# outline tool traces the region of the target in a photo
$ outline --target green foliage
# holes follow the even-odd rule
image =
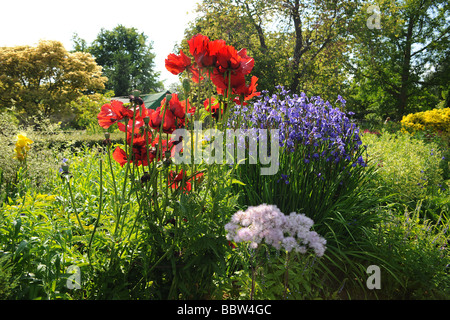
[[[12,266],[6,254],[0,256],[0,300],[8,300],[9,298],[13,298],[13,294],[15,289],[17,285],[17,280],[13,278]]]
[[[46,299],[69,298],[68,292],[65,286],[68,275],[64,273],[66,268],[73,263],[77,263],[79,258],[75,243],[69,240],[72,239],[71,224],[61,207],[55,201],[55,195],[39,194],[28,194],[11,205],[3,206],[0,210],[1,229],[0,236],[2,245],[0,249],[8,259],[12,269],[13,276],[17,281],[17,286],[14,290],[14,299],[34,299],[41,298]]]
[[[441,96],[441,92],[447,90],[448,76],[446,58],[448,54],[449,24],[446,18],[448,11],[448,3],[444,1],[403,1],[399,0],[383,1],[362,1],[355,13],[352,22],[349,26],[352,41],[346,54],[348,58],[346,66],[353,76],[347,96],[349,102],[361,118],[371,114],[375,114],[384,120],[388,116],[396,120],[411,112],[423,111],[435,107]],[[375,17],[379,18],[380,28],[368,28],[368,21],[374,21]]]
[[[0,84],[0,94],[1,110],[12,109],[24,119],[34,116],[62,118],[67,110],[68,103],[86,93],[90,93],[103,89],[106,78],[101,75],[101,67],[97,65],[91,54],[79,52],[71,53],[67,52],[61,43],[56,41],[41,41],[36,47],[24,46],[0,48]]]
[[[256,256],[243,246],[232,249],[226,241],[223,225],[238,208],[238,195],[233,192],[232,181],[216,177],[232,177],[218,167],[209,169],[208,178],[199,185],[194,197],[172,193],[159,195],[159,202],[168,201],[168,210],[161,216],[150,206],[140,207],[136,192],[137,183],[126,188],[127,201],[124,210],[121,238],[114,238],[117,204],[113,180],[119,185],[125,178],[125,169],[114,162],[110,171],[106,155],[86,148],[69,157],[70,186],[73,197],[72,202],[67,183],[55,171],[46,182],[52,186],[48,193],[38,192],[31,184],[24,187],[24,193],[14,201],[0,209],[0,250],[3,256],[3,280],[16,283],[3,289],[8,299],[164,299],[168,298],[249,299],[252,286],[252,266],[258,266],[254,279],[254,299],[315,299],[382,298],[409,299],[446,298],[449,278],[445,270],[449,257],[444,245],[448,238],[445,231],[448,226],[444,211],[440,221],[425,219],[423,207],[413,211],[397,209],[398,205],[386,209],[380,208],[375,217],[362,189],[335,207],[336,214],[325,221],[328,250],[321,260],[306,256],[290,256],[287,269],[285,253],[263,249]],[[371,292],[365,287],[366,269],[369,264],[378,264],[382,271],[382,291]],[[81,290],[67,288],[71,264],[81,269]],[[100,181],[100,158],[104,163]],[[80,217],[85,234],[80,227],[76,214]],[[289,283],[285,287],[286,274]],[[103,191],[100,197],[100,183]]]
[[[440,166],[442,155],[437,145],[433,143],[425,143],[424,141],[412,138],[409,134],[382,132],[381,135],[367,133],[362,136],[363,142],[367,147],[367,152],[371,165],[377,168],[377,175],[379,180],[379,184],[385,188],[385,194],[395,194],[395,197],[404,201],[416,201],[424,198],[428,195],[441,195],[444,197],[448,196],[448,188],[443,187],[446,181],[443,181],[442,170]]]
[[[394,273],[386,273],[381,286],[386,289],[386,294],[395,299],[448,299],[449,295],[450,281],[449,270],[450,256],[448,250],[448,230],[450,221],[443,213],[437,221],[427,218],[421,207],[421,200],[416,207],[411,210],[392,207],[388,207],[381,213],[384,217],[383,221],[369,239],[371,244],[375,247],[376,253],[393,267]],[[392,286],[394,277],[399,280],[402,285],[398,287]]]
[[[47,179],[47,174],[57,171],[58,159],[54,149],[49,148],[47,143],[42,142],[38,133],[30,128],[26,128],[16,125],[14,120],[14,116],[8,113],[0,113],[0,123],[2,127],[2,133],[0,137],[0,188],[1,199],[0,205],[4,202],[8,203],[13,200],[18,196],[23,196],[28,188],[39,188],[45,192],[50,185]],[[17,140],[18,133],[25,133],[31,140],[35,141],[28,152],[25,164],[14,158],[14,146]],[[43,124],[50,132],[54,126]]]
[[[286,300],[303,300],[320,299],[330,294],[329,290],[323,286],[323,280],[320,274],[319,268],[318,258],[312,255],[308,255],[292,252],[279,251],[262,244],[257,250],[249,248],[247,244],[243,244],[234,249],[235,255],[239,255],[242,259],[242,270],[237,271],[232,274],[230,279],[233,286],[227,290],[231,294],[228,298],[235,299],[239,299]]]
[[[73,120],[74,127],[83,129],[95,127],[98,127],[96,117],[98,113],[99,106],[109,102],[111,97],[113,97],[114,93],[113,91],[109,91],[104,94],[84,95],[76,100],[70,103],[73,109],[75,114],[77,115],[75,120]]]
[[[147,42],[148,38],[144,33],[140,33],[134,28],[127,28],[121,25],[117,25],[113,30],[106,30],[102,28],[94,42],[86,48],[86,42],[82,45],[75,45],[76,48],[90,52],[96,59],[97,63],[103,67],[103,73],[108,79],[105,89],[114,91],[116,96],[125,96],[134,90],[139,90],[143,93],[150,93],[156,91],[160,91],[162,84],[158,79],[159,73],[154,71],[154,63],[155,55],[152,51],[152,44]],[[82,40],[75,38],[78,43],[83,43]]]

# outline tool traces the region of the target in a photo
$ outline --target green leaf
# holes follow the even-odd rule
[[[234,179],[230,179],[229,182],[231,184],[237,184],[245,186],[246,184],[239,180],[232,178]]]

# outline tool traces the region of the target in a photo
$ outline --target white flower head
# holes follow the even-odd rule
[[[266,244],[271,245],[278,250],[282,248],[288,252],[295,251],[303,254],[307,252],[308,247],[312,249],[317,256],[323,256],[326,249],[326,240],[310,229],[315,225],[313,220],[303,214],[292,212],[288,217],[283,213],[274,205],[260,204],[262,205],[249,207],[246,211],[239,211],[234,214],[230,222],[224,226],[227,233],[227,239],[236,242],[249,242],[251,248],[257,248],[259,244],[264,241]]]

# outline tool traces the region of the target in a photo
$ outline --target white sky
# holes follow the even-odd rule
[[[195,16],[196,3],[202,0],[73,0],[69,1],[55,0],[0,0],[0,46],[36,45],[40,39],[61,41],[67,50],[72,50],[72,37],[75,32],[90,45],[102,28],[110,30],[120,24],[126,27],[133,27],[147,35],[148,39],[153,42],[153,51],[156,55],[155,62],[156,71],[160,72],[160,79],[164,81],[166,87],[171,83],[179,81],[177,77],[166,71],[164,61],[168,54],[172,52],[174,45],[183,39],[185,27]]]

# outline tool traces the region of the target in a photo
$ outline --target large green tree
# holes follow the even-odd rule
[[[112,30],[101,29],[97,37],[91,45],[87,45],[85,41],[74,36],[74,46],[76,50],[84,50],[92,54],[95,58],[98,64],[103,67],[104,75],[109,79],[106,85],[106,90],[113,90],[116,96],[124,96],[129,94],[134,90],[139,90],[143,93],[149,93],[162,90],[163,85],[159,78],[159,72],[155,71],[154,63],[155,55],[152,51],[153,50],[152,43],[148,41],[148,37],[134,28],[129,28],[119,25]]]
[[[306,1],[294,0],[247,0],[204,0],[198,7],[199,16],[184,33],[187,40],[197,33],[201,33],[213,39],[223,39],[228,43],[238,48],[246,48],[256,62],[252,74],[258,77],[259,89],[273,90],[275,86],[281,84],[297,94],[301,91],[311,94],[321,95],[326,98],[335,99],[344,85],[347,78],[343,71],[342,64],[343,54],[346,49],[346,38],[347,28],[355,6],[351,2],[330,0],[310,0]],[[184,41],[181,47],[186,51],[186,45]]]
[[[69,103],[86,94],[90,94],[104,89],[104,84],[107,80],[102,74],[102,68],[96,63],[94,58],[88,53],[79,52],[69,53],[59,41],[40,41],[37,46],[0,47],[0,110],[8,109],[14,109],[17,115],[27,117],[40,115],[44,117],[69,115],[70,108]]]
[[[352,49],[348,57],[348,66],[353,76],[351,95],[350,99],[354,105],[358,107],[361,115],[376,114],[381,117],[389,117],[399,120],[405,114],[432,108],[436,105],[442,95],[442,91],[448,90],[449,17],[449,2],[440,0],[376,0],[362,2],[351,27],[352,41]]]

